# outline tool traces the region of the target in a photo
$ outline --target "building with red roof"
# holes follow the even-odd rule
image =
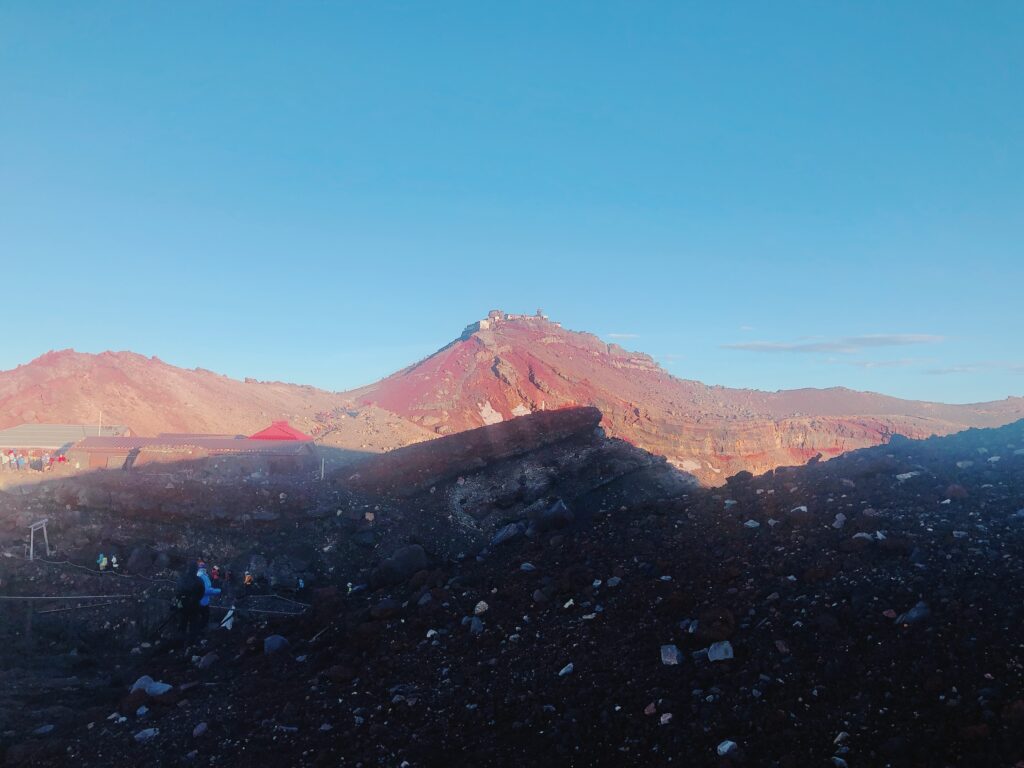
[[[301,432],[293,427],[286,421],[273,421],[271,425],[264,429],[250,436],[249,439],[255,440],[313,441],[312,437]]]

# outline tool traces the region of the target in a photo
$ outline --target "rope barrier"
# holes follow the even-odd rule
[[[107,602],[105,603],[95,603],[84,606],[76,606],[65,608],[61,608],[42,611],[34,613],[37,616],[42,616],[61,612],[65,612],[110,606],[116,604],[113,602]]]
[[[119,594],[117,595],[69,595],[47,596],[8,596],[0,595],[0,600],[79,600],[96,599],[135,598],[139,595],[129,594]]]
[[[83,566],[67,561],[54,561],[48,560],[42,557],[38,557],[31,559],[17,555],[9,552],[7,556],[31,563],[36,562],[40,562],[52,565],[64,565],[84,571],[92,575],[101,577],[108,575],[124,578],[141,580],[153,583],[162,583],[175,584],[176,582],[172,580],[159,578],[151,578],[136,574],[123,574],[113,570],[109,571],[99,571],[89,567]]]
[[[264,595],[257,595],[254,597],[265,597],[274,598],[286,601],[306,608],[310,607],[310,605],[296,600],[291,599],[275,593]]]

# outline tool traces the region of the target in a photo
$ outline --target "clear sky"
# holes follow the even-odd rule
[[[841,385],[915,398],[963,402],[1024,395],[1024,2],[478,2],[62,2],[6,0],[0,4],[0,287],[0,369],[11,368],[53,348],[129,349],[188,367],[344,389],[374,380],[436,350],[491,308],[531,312],[539,307],[564,324],[654,355],[672,374],[713,383],[769,389]]]

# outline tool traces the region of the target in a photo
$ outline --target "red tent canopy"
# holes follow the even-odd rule
[[[270,426],[250,436],[250,439],[259,440],[312,441],[313,438],[303,433],[289,425],[288,421],[273,421]]]

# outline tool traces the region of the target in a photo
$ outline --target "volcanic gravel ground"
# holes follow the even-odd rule
[[[309,616],[211,633],[203,647],[184,654],[161,645],[143,653],[119,689],[121,700],[100,704],[62,734],[33,737],[8,752],[8,762],[31,758],[34,764],[494,765],[533,763],[545,765],[1019,766],[1024,758],[1024,572],[1024,425],[919,442],[901,441],[827,462],[755,478],[741,473],[724,488],[586,516],[586,522],[531,539],[520,538],[459,562],[435,563],[396,587],[347,595],[345,586],[318,591]],[[160,697],[127,691],[136,672],[174,686]],[[711,662],[705,649],[728,640],[735,658]],[[263,641],[276,633],[288,638],[287,648],[266,655]],[[664,645],[677,646],[679,664],[662,664]],[[141,743],[134,737],[150,727],[159,732]],[[197,662],[212,651],[207,669]]]

